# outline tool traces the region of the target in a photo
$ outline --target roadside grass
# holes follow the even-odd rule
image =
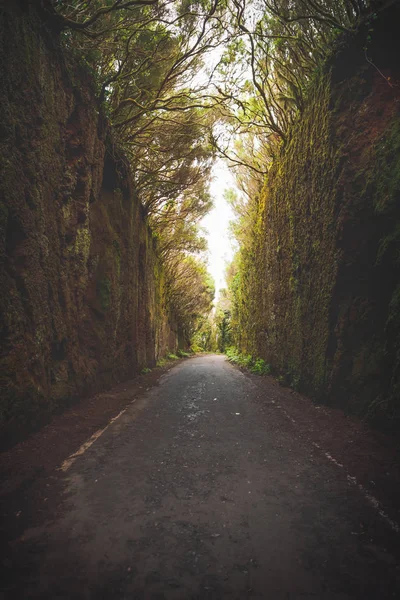
[[[271,366],[262,359],[240,353],[239,350],[232,346],[225,349],[225,354],[229,361],[249,370],[251,372],[258,375],[272,375],[279,384],[283,387],[289,387],[296,392],[300,391],[299,379],[292,376],[290,372],[282,374],[273,373]]]
[[[176,354],[177,354],[177,356],[181,358],[190,357],[193,355],[193,352],[187,352],[179,349]]]
[[[262,358],[253,357],[252,355],[248,355],[242,354],[239,350],[232,346],[226,349],[225,353],[229,361],[239,365],[240,366],[246,368],[251,372],[255,374],[262,375],[269,375],[271,372],[271,368],[269,364],[265,362]]]
[[[170,352],[163,357],[158,359],[156,363],[156,367],[162,367],[167,366],[168,362],[178,360],[181,358],[187,358],[193,356],[194,352],[187,352],[183,350],[179,349],[175,352],[177,353]]]

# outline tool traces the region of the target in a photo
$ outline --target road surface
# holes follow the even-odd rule
[[[251,378],[227,362],[224,356],[206,355],[181,362],[162,377],[159,386],[148,390],[88,445],[64,463],[60,476],[66,479],[65,497],[56,519],[25,532],[18,545],[23,547],[19,576],[6,588],[3,598],[175,600],[240,600],[249,599],[290,600],[337,600],[398,598],[398,565],[392,551],[363,534],[364,522],[380,518],[358,489],[338,473],[338,467],[317,450],[314,445],[296,435],[296,425],[277,409],[273,395],[260,399],[258,389]],[[389,526],[383,520],[377,525],[383,529]]]

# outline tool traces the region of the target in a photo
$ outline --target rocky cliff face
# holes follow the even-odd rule
[[[22,8],[28,3],[9,3],[9,8],[3,8],[0,58],[1,80],[1,193],[0,216],[1,289],[1,385],[0,422],[30,421],[66,403],[79,394],[103,387],[116,380],[129,377],[145,366],[154,365],[156,358],[177,347],[178,332],[172,316],[166,311],[163,287],[163,276],[152,237],[129,177],[127,165],[114,146],[110,133],[97,109],[92,80],[83,67],[68,58],[31,9]]]
[[[310,95],[308,107],[293,132],[289,144],[270,172],[260,201],[258,226],[252,251],[244,260],[244,276],[241,287],[243,305],[239,310],[243,334],[241,340],[242,350],[264,357],[290,385],[349,410],[394,423],[400,415],[400,228],[400,73],[397,58],[399,50],[395,28],[399,15],[396,6],[373,25],[372,40],[366,43],[365,31],[349,42],[324,72],[318,76]]]

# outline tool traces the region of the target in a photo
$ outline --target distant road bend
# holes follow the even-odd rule
[[[382,599],[399,597],[399,573],[393,553],[360,532],[361,523],[379,518],[357,488],[338,475],[338,468],[303,437],[297,435],[296,427],[277,406],[272,383],[260,399],[260,390],[253,380],[219,355],[205,355],[181,362],[163,376],[158,386],[150,389],[107,427],[91,446],[65,464],[59,476],[66,479],[67,490],[56,520],[25,532],[23,542],[29,565],[21,566],[21,576],[6,590],[4,598],[179,600],[225,599],[318,600]],[[378,526],[384,528],[389,526],[383,521]]]

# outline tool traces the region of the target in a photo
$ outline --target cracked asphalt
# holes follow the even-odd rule
[[[399,569],[395,553],[385,545],[385,525],[356,488],[349,486],[337,467],[296,431],[296,425],[279,410],[273,398],[273,387],[260,398],[260,391],[252,379],[218,355],[204,355],[180,363],[161,378],[159,385],[144,392],[83,453],[75,458],[58,477],[63,478],[65,490],[56,518],[27,530],[16,543],[19,576],[3,590],[2,598],[172,600],[221,599],[320,600],[381,599],[399,597]],[[365,522],[384,532],[378,541],[365,534]]]

